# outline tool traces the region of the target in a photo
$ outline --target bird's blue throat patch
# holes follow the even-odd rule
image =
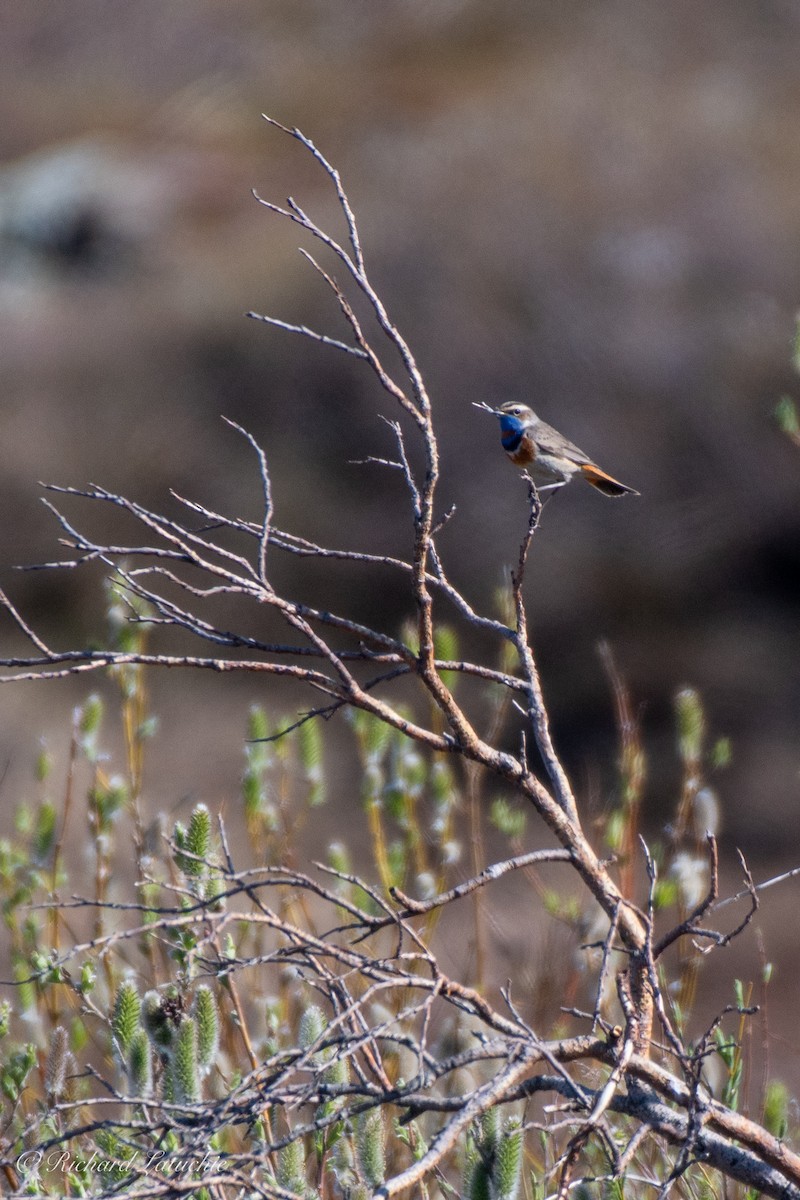
[[[501,443],[505,451],[512,453],[518,449],[525,433],[525,428],[523,423],[518,418],[505,414],[500,417],[501,439]]]

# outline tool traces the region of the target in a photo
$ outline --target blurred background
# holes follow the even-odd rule
[[[800,604],[800,452],[779,429],[773,412],[781,395],[799,392],[791,351],[800,289],[800,9],[789,0],[747,3],[640,0],[499,0],[381,0],[196,0],[191,4],[65,0],[53,7],[5,0],[0,43],[0,383],[3,411],[0,546],[1,581],[25,615],[58,647],[84,646],[102,632],[103,603],[94,574],[11,573],[11,565],[57,558],[57,526],[38,501],[41,480],[78,486],[92,480],[163,508],[171,487],[220,510],[257,516],[260,490],[249,449],[220,420],[221,413],[245,425],[267,448],[280,526],[337,546],[408,550],[408,511],[397,479],[349,461],[392,450],[378,412],[395,415],[367,371],[355,363],[244,318],[250,308],[344,336],[336,306],[297,252],[298,232],[256,204],[250,189],[281,203],[289,193],[320,223],[344,232],[327,179],[296,143],[265,126],[261,112],[302,128],[340,169],[359,219],[370,274],[427,375],[444,452],[440,503],[458,508],[440,543],[454,580],[477,605],[487,606],[516,554],[525,517],[524,488],[499,449],[496,423],[471,404],[520,397],[642,496],[613,502],[577,484],[548,504],[529,570],[531,621],[557,740],[585,802],[602,809],[615,780],[613,703],[596,645],[607,639],[639,713],[650,760],[647,827],[658,830],[673,812],[680,775],[674,748],[673,694],[689,682],[703,695],[711,735],[731,737],[732,765],[717,781],[726,849],[741,845],[758,877],[796,864],[800,767]],[[151,680],[161,730],[153,745],[153,808],[189,797],[215,804],[236,792],[248,704],[273,701],[262,681],[182,677]],[[62,754],[69,740],[70,709],[94,681],[4,688],[0,694],[3,810],[24,799],[41,734]],[[398,627],[408,611],[395,585],[353,596],[342,574],[302,582]],[[772,893],[766,953],[789,968],[796,887]],[[23,645],[7,619],[0,628],[5,654]],[[81,520],[100,533],[108,514],[89,512]]]

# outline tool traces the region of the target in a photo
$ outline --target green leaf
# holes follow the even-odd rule
[[[45,745],[42,745],[36,760],[35,774],[37,782],[42,783],[46,781],[50,774],[53,766],[53,759]]]
[[[277,1176],[280,1187],[303,1196],[306,1187],[305,1170],[305,1151],[302,1139],[298,1138],[281,1149],[278,1154],[278,1163]]]
[[[186,876],[196,878],[204,876],[208,869],[205,861],[196,861],[199,859],[208,860],[211,844],[211,815],[206,805],[198,804],[193,810],[190,818],[188,830],[178,821],[174,829],[174,840],[179,850],[175,857],[176,863]],[[195,857],[191,858],[179,851],[185,850]]]
[[[493,826],[501,833],[511,839],[519,839],[525,832],[527,821],[526,813],[518,806],[513,805],[503,797],[499,797],[492,801],[490,812],[490,820]]]
[[[720,737],[714,744],[710,753],[710,763],[714,769],[723,769],[728,767],[732,760],[732,744],[730,738],[726,737]]]
[[[177,1103],[196,1103],[200,1098],[201,1090],[198,1057],[197,1027],[194,1019],[189,1016],[184,1016],[178,1027],[174,1043],[173,1056],[171,1068],[175,1099]]]
[[[201,984],[197,989],[194,1000],[194,1013],[197,1025],[197,1040],[198,1060],[203,1073],[207,1073],[215,1061],[219,1046],[219,1016],[216,1000],[210,987]]]
[[[301,1016],[298,1034],[298,1042],[301,1049],[306,1049],[317,1041],[322,1035],[327,1024],[322,1010],[316,1005],[308,1005]]]
[[[78,724],[78,730],[84,739],[93,739],[99,731],[102,720],[104,707],[103,702],[98,694],[93,693],[79,711]]]
[[[519,1120],[511,1117],[505,1124],[497,1146],[495,1159],[491,1170],[493,1200],[516,1200],[520,1185],[523,1157],[523,1135]]]
[[[254,705],[250,708],[248,722],[248,737],[251,742],[264,742],[269,736],[270,732],[268,720],[264,708],[258,705]]]
[[[139,1097],[146,1098],[151,1094],[153,1085],[152,1064],[152,1058],[148,1036],[144,1029],[140,1027],[136,1031],[131,1041],[128,1057],[128,1073],[133,1093]]]
[[[439,625],[436,629],[434,635],[434,653],[437,660],[452,661],[459,661],[460,655],[458,636],[452,627],[445,625]],[[459,672],[446,670],[441,673],[442,682],[453,692],[458,679]]]
[[[775,408],[774,414],[779,427],[782,432],[794,440],[800,440],[800,423],[795,402],[789,395],[782,395]],[[795,360],[796,370],[798,360]]]
[[[56,835],[57,815],[55,806],[49,802],[44,802],[39,807],[32,845],[32,854],[34,861],[40,864],[45,862],[49,857],[55,842]]]
[[[120,985],[116,994],[111,1022],[112,1030],[124,1058],[127,1054],[134,1036],[140,1024],[142,1005],[135,984],[130,981],[124,981]]]
[[[96,967],[91,961],[85,961],[82,965],[78,986],[78,990],[81,995],[88,995],[94,988],[97,976]]]
[[[781,1080],[770,1080],[767,1085],[765,1093],[763,1123],[774,1136],[780,1139],[785,1137],[788,1129],[791,1094],[786,1085]]]
[[[378,718],[369,713],[358,710],[350,710],[350,719],[356,734],[356,738],[363,753],[378,760],[383,756],[389,744],[392,732],[391,728]]]
[[[191,815],[187,839],[187,849],[196,856],[204,859],[208,857],[211,845],[211,817],[208,808],[203,804],[199,804],[194,809]]]
[[[120,776],[116,776],[105,783],[99,784],[90,789],[89,796],[91,807],[91,813],[97,832],[107,832],[115,816],[126,806],[128,798],[128,790],[125,782]]]
[[[380,1108],[374,1108],[356,1117],[356,1148],[358,1160],[363,1176],[371,1189],[375,1190],[384,1182],[386,1166],[385,1161],[385,1132],[382,1112]]]
[[[323,769],[323,742],[319,719],[308,719],[301,725],[298,732],[299,736],[300,758],[306,780],[309,785],[309,803],[313,808],[325,802],[325,783]]]
[[[678,898],[678,882],[673,878],[659,878],[655,884],[653,892],[653,902],[655,910],[662,910],[675,904]]]
[[[301,724],[298,731],[301,763],[306,774],[322,764],[323,744],[321,730],[318,718],[310,718]]]
[[[685,687],[678,692],[675,698],[675,704],[678,728],[679,750],[685,765],[691,768],[701,761],[705,728],[705,720],[699,693],[691,687]]]
[[[328,845],[327,853],[328,863],[333,870],[346,874],[351,873],[351,863],[349,853],[347,848],[342,842],[333,842]]]
[[[36,1047],[30,1043],[13,1053],[7,1062],[0,1067],[0,1087],[5,1095],[12,1101],[17,1100],[27,1077],[37,1061]]]

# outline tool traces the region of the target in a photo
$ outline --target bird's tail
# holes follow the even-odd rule
[[[604,472],[594,464],[589,463],[580,465],[585,479],[594,487],[605,495],[617,497],[627,494],[640,495],[638,491],[620,482]]]

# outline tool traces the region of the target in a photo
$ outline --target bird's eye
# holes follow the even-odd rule
[[[523,409],[519,406],[515,406],[513,410],[513,415],[517,416],[521,415]]]

